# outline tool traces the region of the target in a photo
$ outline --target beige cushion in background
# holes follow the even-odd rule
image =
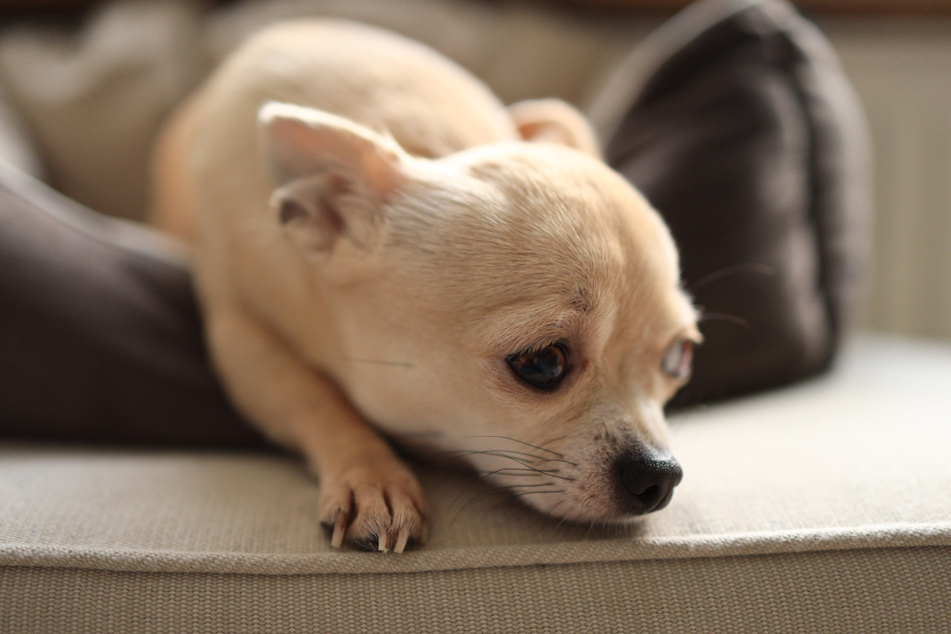
[[[152,138],[171,108],[203,75],[199,12],[184,2],[126,2],[109,5],[93,17],[83,29],[75,31],[48,26],[20,26],[0,31],[0,82],[11,105],[19,112],[52,185],[64,194],[94,209],[121,217],[141,219],[145,210],[147,169]]]
[[[862,338],[852,344],[838,371],[821,381],[680,416],[674,423],[674,447],[687,475],[667,509],[625,529],[565,525],[529,511],[463,475],[425,468],[422,480],[433,510],[431,543],[401,556],[333,551],[316,521],[317,488],[294,459],[262,454],[159,452],[4,445],[0,472],[0,632],[297,631],[737,631],[934,632],[951,622],[951,420],[946,395],[951,382],[951,348],[888,339]]]
[[[28,139],[25,127],[20,116],[9,103],[0,85],[0,160],[4,160],[18,170],[35,178],[40,179],[44,178],[44,170],[34,150],[32,141]]]
[[[184,0],[127,0],[107,4],[92,14],[80,29],[22,25],[0,31],[0,82],[13,106],[20,112],[55,189],[93,209],[120,217],[141,219],[146,211],[148,158],[156,132],[172,107],[187,95],[224,56],[252,32],[273,21],[308,16],[327,16],[354,19],[396,30],[428,44],[467,67],[487,81],[505,102],[556,95],[583,105],[591,100],[610,72],[632,48],[660,20],[573,13],[543,5],[499,4],[468,0],[288,0],[240,2],[217,11],[201,10],[201,3]]]

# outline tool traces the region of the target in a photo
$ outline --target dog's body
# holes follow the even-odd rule
[[[691,306],[679,289],[677,255],[665,226],[640,196],[596,158],[593,135],[574,111],[557,102],[527,102],[506,110],[480,83],[426,48],[374,29],[338,22],[304,22],[271,27],[238,50],[173,120],[159,144],[156,165],[156,224],[194,240],[197,283],[214,362],[237,407],[276,441],[301,451],[321,481],[321,519],[333,526],[333,544],[349,539],[399,551],[425,534],[425,504],[417,481],[376,429],[427,451],[463,456],[497,485],[511,488],[540,510],[575,520],[614,520],[664,506],[681,474],[667,450],[662,405],[682,383],[689,368],[689,341],[698,338]]]

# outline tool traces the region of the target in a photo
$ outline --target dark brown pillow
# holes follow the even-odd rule
[[[188,270],[165,246],[161,237],[121,221],[100,216],[65,199],[0,161],[0,372],[0,436],[97,442],[230,447],[264,447],[265,440],[239,417],[228,402],[210,366],[202,340],[202,328]]]
[[[865,130],[857,101],[828,44],[816,29],[783,0],[728,2],[709,0],[691,8],[665,28],[664,41],[678,41],[677,29],[690,33],[650,71],[605,150],[608,162],[641,189],[667,221],[680,248],[685,283],[706,315],[701,325],[706,341],[697,351],[694,377],[673,404],[684,405],[781,385],[821,372],[832,362],[861,289],[867,249],[870,202]]]

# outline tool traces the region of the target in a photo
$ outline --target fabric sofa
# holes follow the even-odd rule
[[[840,364],[829,376],[787,389],[680,415],[673,420],[674,447],[687,473],[669,508],[627,527],[568,526],[532,513],[466,475],[423,466],[423,484],[432,507],[431,541],[400,556],[333,550],[317,524],[315,486],[294,458],[255,453],[104,448],[4,443],[0,463],[0,630],[7,632],[136,632],[549,631],[938,632],[947,630],[951,589],[951,465],[946,389],[951,385],[951,347],[864,336],[851,341]]]
[[[673,448],[686,473],[669,508],[624,526],[570,525],[537,514],[468,474],[421,462],[418,467],[432,513],[430,542],[399,556],[333,549],[316,520],[318,487],[295,457],[258,447],[238,433],[221,442],[185,435],[180,410],[168,409],[166,435],[149,427],[163,416],[141,412],[116,393],[109,414],[121,413],[135,432],[110,427],[113,442],[61,442],[83,436],[59,429],[30,438],[9,413],[0,415],[0,526],[0,632],[130,632],[547,631],[937,632],[951,621],[951,428],[946,393],[951,383],[951,345],[848,332],[847,322],[856,287],[851,278],[865,256],[841,244],[860,239],[862,230],[836,234],[832,227],[803,274],[779,297],[768,294],[779,284],[737,283],[733,295],[707,294],[706,302],[767,297],[769,316],[790,307],[789,320],[776,330],[764,320],[710,358],[698,389],[671,418]],[[104,93],[76,91],[68,109],[57,109],[63,82],[25,92],[15,79],[45,61],[26,35],[0,41],[0,72],[32,139],[0,125],[1,156],[17,166],[0,175],[10,195],[40,206],[52,195],[32,177],[44,175],[76,200],[117,215],[140,216],[143,187],[134,180],[145,164],[143,144],[164,112],[244,33],[271,19],[315,10],[382,22],[430,42],[479,70],[507,100],[552,93],[585,104],[606,137],[640,114],[677,127],[630,95],[692,94],[672,79],[646,87],[599,81],[619,68],[653,72],[699,36],[679,23],[655,33],[638,53],[627,58],[633,27],[610,17],[584,18],[516,4],[500,13],[470,2],[414,2],[416,12],[382,3],[261,3],[223,12],[201,36],[211,43],[205,68],[159,65],[165,71],[112,83],[109,95],[138,110],[138,128],[110,125],[100,108]],[[188,3],[120,3],[99,16],[96,34],[83,43],[87,53],[114,35],[123,15],[152,18],[133,48],[204,59],[191,47],[204,18]],[[809,212],[848,227],[861,205],[861,181],[841,165],[856,166],[844,143],[824,150],[837,168],[827,171],[826,208],[812,204]],[[630,137],[651,151],[609,143],[608,156],[660,198],[673,187],[650,169],[662,149],[637,129]],[[175,249],[116,221],[96,221],[90,236],[181,265]],[[495,41],[454,41],[446,30],[419,27],[419,7],[438,14],[432,20],[464,20],[494,34]],[[57,402],[56,384],[40,371],[38,384],[17,383],[28,367],[0,366],[6,385],[25,385],[27,400]],[[758,43],[735,51],[745,65],[778,53]],[[72,395],[95,404],[105,398],[92,379]],[[765,7],[770,12],[779,1],[723,2],[716,10]],[[780,224],[809,226],[796,242],[821,238],[801,217],[784,215]],[[741,379],[721,380],[731,357],[748,368]],[[817,289],[807,284],[812,267],[835,282]],[[69,158],[76,148],[91,147],[84,162]],[[773,37],[767,20],[752,30]],[[772,148],[785,135],[761,137]],[[110,190],[109,179],[132,185]],[[744,395],[712,403],[710,396]]]

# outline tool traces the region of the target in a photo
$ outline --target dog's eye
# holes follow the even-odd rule
[[[509,365],[519,378],[533,387],[545,389],[553,389],[559,384],[565,372],[567,363],[567,353],[565,347],[561,344],[555,343],[539,349],[522,352],[511,355],[506,359]]]
[[[692,367],[693,347],[693,342],[688,339],[678,339],[668,348],[663,357],[661,365],[664,372],[672,378],[678,380],[684,379],[690,375]]]

